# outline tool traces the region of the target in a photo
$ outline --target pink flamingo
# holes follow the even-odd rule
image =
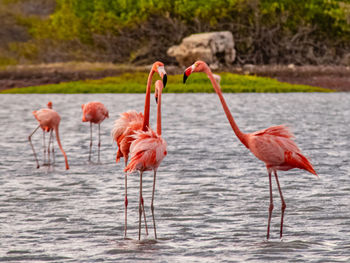
[[[102,103],[98,102],[89,102],[86,104],[82,104],[82,108],[83,112],[82,122],[90,122],[90,142],[89,159],[89,163],[91,160],[92,140],[92,123],[98,124],[98,163],[100,163],[100,148],[101,144],[100,133],[100,124],[104,119],[109,117],[109,113],[105,106]]]
[[[127,166],[124,171],[130,173],[136,170],[140,171],[140,185],[139,208],[139,241],[141,234],[141,204],[143,204],[142,187],[142,176],[144,171],[154,171],[154,175],[152,196],[151,207],[152,214],[155,239],[157,239],[154,212],[154,199],[156,176],[157,170],[164,157],[168,154],[166,149],[167,145],[165,141],[161,136],[161,97],[163,86],[162,82],[159,79],[155,84],[156,88],[155,90],[156,100],[158,104],[157,107],[157,132],[155,132],[150,128],[146,131],[140,130],[135,132],[132,136],[135,139],[132,143],[130,148],[131,158],[130,162]]]
[[[205,62],[201,61],[197,61],[185,70],[183,79],[184,83],[189,75],[194,72],[203,72],[207,74],[215,90],[218,95],[228,120],[233,130],[240,141],[259,159],[265,163],[269,178],[270,200],[267,233],[267,239],[269,239],[270,224],[273,207],[271,176],[273,171],[276,180],[282,204],[281,212],[280,238],[282,238],[284,213],[286,206],[282,193],[277,174],[277,170],[285,171],[295,168],[303,169],[317,176],[317,174],[309,160],[305,157],[292,139],[294,137],[287,127],[283,125],[269,127],[269,128],[252,133],[243,133],[238,127],[225,101],[219,86],[215,80],[211,71]]]
[[[116,162],[118,163],[121,157],[124,157],[125,167],[126,167],[128,162],[130,149],[130,144],[135,139],[131,136],[137,131],[140,130],[147,131],[149,125],[150,103],[150,97],[152,80],[154,73],[158,73],[163,80],[164,87],[166,86],[167,78],[166,72],[164,68],[164,64],[158,61],[153,64],[148,77],[146,91],[144,111],[144,115],[135,111],[128,111],[120,114],[120,118],[115,121],[112,133],[113,140],[117,142],[118,149],[116,157]],[[124,237],[126,237],[127,231],[127,208],[128,204],[127,191],[127,173],[125,173],[125,199],[124,203],[125,207],[125,226]],[[145,213],[144,213],[146,233],[148,233],[146,221]],[[142,204],[143,210],[144,212],[144,207]],[[143,205],[143,199],[142,202]]]
[[[39,163],[31,139],[32,135],[41,127],[44,132],[50,132],[49,148],[50,150],[50,144],[52,136],[52,132],[54,131],[56,135],[57,142],[62,153],[65,159],[66,170],[67,169],[68,171],[69,167],[68,162],[66,154],[63,149],[61,144],[59,135],[59,131],[58,127],[61,119],[58,113],[52,109],[52,104],[50,101],[48,104],[48,108],[46,109],[42,109],[37,111],[33,111],[33,114],[39,123],[38,127],[34,129],[34,131],[29,135],[28,139],[31,145],[37,165],[37,168],[40,168]]]

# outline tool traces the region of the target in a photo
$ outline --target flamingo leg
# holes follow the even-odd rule
[[[154,211],[154,195],[155,191],[156,177],[156,172],[158,171],[154,170],[154,178],[153,185],[152,196],[151,207],[153,222],[154,231],[155,239],[157,239],[156,228],[155,220]]]
[[[270,227],[271,218],[273,209],[274,208],[273,201],[272,190],[271,173],[272,172],[268,171],[269,179],[269,185],[270,197],[269,214],[268,219],[267,236],[267,240],[269,239]]]
[[[101,144],[100,131],[100,124],[98,124],[98,135],[99,139],[98,144],[98,163],[100,163],[100,148]]]
[[[127,191],[127,172],[125,172],[125,227],[124,238],[126,238],[127,232],[127,208],[128,204]],[[125,157],[125,167],[127,166],[128,158],[129,157]]]
[[[51,129],[50,134],[48,145],[48,165],[50,166],[51,165],[50,160],[50,146],[52,139],[52,135],[53,129],[52,131]]]
[[[275,178],[277,183],[278,188],[281,200],[281,219],[280,234],[280,238],[282,238],[283,232],[283,227],[284,213],[286,208],[286,204],[284,200],[280,185],[278,178],[277,173],[278,172],[274,171]]]
[[[39,124],[37,128],[35,128],[35,129],[28,137],[28,139],[32,148],[35,159],[37,164],[37,168],[41,168],[40,167],[37,156],[35,152],[34,147],[31,140],[32,135],[39,129],[40,125]]]
[[[142,212],[141,203],[143,198],[142,197],[142,175],[143,173],[144,172],[140,171],[140,187],[139,202],[139,235],[138,240],[140,240],[141,234],[141,216]]]
[[[55,164],[55,159],[54,144],[54,136],[53,133],[51,139],[52,137],[51,145],[52,143],[52,149],[51,147],[52,152],[53,162],[52,164]]]
[[[91,161],[91,157],[92,143],[92,122],[90,122],[90,144],[89,157],[88,161],[90,162]]]
[[[45,166],[46,160],[46,145],[45,136],[45,132],[43,129],[43,145],[44,157],[44,161],[43,162]]]

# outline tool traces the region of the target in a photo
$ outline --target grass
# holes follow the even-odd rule
[[[148,73],[134,72],[132,73],[125,73],[119,76],[106,78],[95,80],[88,80],[45,85],[20,88],[15,88],[2,91],[1,93],[13,93],[17,94],[40,93],[63,93],[67,94],[86,93],[144,93],[147,81]],[[263,77],[241,75],[229,73],[221,73],[221,87],[223,92],[231,93],[250,92],[274,93],[287,92],[332,92],[332,90],[323,88],[304,85],[298,85],[280,82],[274,79]],[[182,84],[182,75],[168,75],[168,83],[164,91],[168,93],[212,93],[214,90],[205,74],[192,74],[187,80],[187,84]],[[160,78],[155,73],[153,81]]]

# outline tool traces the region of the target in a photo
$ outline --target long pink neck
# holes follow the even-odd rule
[[[63,151],[63,147],[62,147],[59,135],[58,125],[55,127],[54,127],[56,135],[57,142],[60,149],[65,159],[65,163],[67,171],[69,168],[69,166],[67,156],[64,150]]]
[[[149,126],[150,110],[150,99],[151,89],[152,79],[154,72],[152,69],[151,70],[148,77],[146,93],[145,100],[144,113],[144,117],[142,130],[146,132]]]
[[[158,96],[157,113],[157,134],[160,135],[161,135],[161,103],[162,89],[160,88],[158,92]]]
[[[212,73],[209,68],[206,68],[204,72],[208,75],[209,79],[210,79],[214,89],[219,97],[220,100],[225,113],[230,124],[232,128],[236,135],[243,144],[248,148],[249,148],[246,140],[246,135],[240,130],[235,122],[233,117],[230,111],[222,94],[221,90],[219,86],[215,80]]]

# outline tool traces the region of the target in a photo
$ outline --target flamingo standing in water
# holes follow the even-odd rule
[[[157,239],[154,212],[154,199],[156,176],[157,170],[164,157],[168,154],[166,149],[167,145],[165,141],[161,136],[161,96],[163,87],[163,83],[159,80],[155,82],[155,92],[157,104],[157,132],[155,132],[150,128],[146,131],[141,130],[137,131],[132,135],[133,141],[130,147],[131,158],[130,162],[127,166],[124,171],[130,173],[136,170],[140,171],[140,185],[139,208],[139,241],[141,234],[141,214],[142,212],[141,205],[143,205],[142,186],[142,178],[143,172],[153,170],[154,172],[153,189],[152,193],[151,210],[152,214],[155,239]]]
[[[100,135],[100,124],[104,119],[109,117],[109,113],[105,106],[100,102],[88,102],[90,103],[82,104],[82,108],[83,112],[82,122],[90,122],[90,142],[89,159],[89,163],[91,160],[92,140],[92,123],[98,124],[98,163],[100,163],[100,148],[101,144]]]
[[[116,157],[116,162],[118,163],[121,157],[124,157],[125,167],[127,166],[129,155],[130,149],[130,145],[134,138],[130,135],[133,135],[136,131],[140,130],[147,131],[149,125],[150,103],[150,97],[152,80],[154,73],[158,73],[163,81],[164,87],[166,86],[167,78],[166,72],[164,68],[164,64],[158,61],[153,64],[148,77],[146,91],[144,111],[144,115],[135,111],[128,111],[120,114],[120,118],[116,120],[113,127],[112,134],[113,140],[117,142],[118,149]],[[128,204],[127,191],[127,173],[125,173],[125,199],[124,203],[125,207],[125,226],[124,237],[126,237],[127,231],[127,208]],[[145,213],[144,213],[146,233],[148,233],[146,221]],[[144,211],[143,200],[142,201],[143,212]]]
[[[61,119],[58,113],[52,109],[52,104],[50,101],[48,104],[48,108],[46,109],[42,109],[37,111],[33,111],[33,114],[39,123],[38,127],[34,129],[34,131],[29,135],[28,139],[31,145],[37,165],[37,169],[38,168],[40,167],[37,156],[35,152],[34,147],[31,140],[32,135],[41,127],[44,132],[50,132],[50,137],[48,149],[50,149],[50,144],[52,136],[52,132],[54,131],[55,132],[58,145],[65,159],[65,163],[67,171],[69,168],[68,162],[66,154],[63,149],[61,144],[59,135],[59,131],[58,127]]]
[[[283,125],[269,127],[269,128],[252,133],[243,133],[238,127],[225,101],[219,86],[215,80],[211,71],[207,64],[202,61],[198,61],[185,70],[183,79],[184,83],[190,74],[194,72],[203,72],[207,74],[222,104],[224,111],[231,126],[234,132],[240,141],[259,159],[265,163],[269,178],[270,200],[267,233],[267,239],[269,239],[270,225],[271,218],[273,207],[271,176],[274,173],[282,204],[281,211],[280,239],[282,238],[284,213],[286,206],[282,193],[277,174],[278,170],[284,171],[296,168],[305,170],[317,176],[317,174],[309,160],[305,157],[292,139],[294,137],[287,127]]]

